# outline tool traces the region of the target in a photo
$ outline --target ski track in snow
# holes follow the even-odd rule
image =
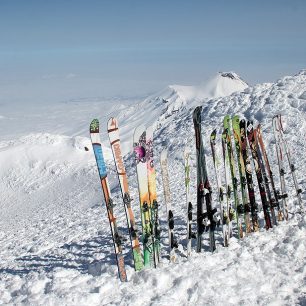
[[[298,214],[291,214],[289,222],[283,222],[271,230],[252,234],[240,241],[235,238],[231,240],[229,248],[223,248],[221,227],[217,231],[217,250],[214,254],[208,253],[208,235],[204,234],[204,250],[199,255],[193,251],[191,258],[187,259],[185,254],[186,240],[186,210],[184,184],[183,151],[186,143],[195,152],[194,135],[192,120],[192,108],[200,102],[203,106],[203,130],[207,164],[215,202],[216,200],[215,181],[209,143],[209,136],[214,127],[220,126],[225,114],[237,114],[261,123],[266,146],[278,186],[276,158],[272,128],[272,116],[281,113],[284,118],[286,135],[297,170],[297,176],[302,190],[306,189],[305,169],[306,127],[306,71],[301,71],[298,75],[285,77],[272,84],[260,84],[229,96],[207,100],[191,93],[188,87],[188,94],[164,91],[137,104],[114,107],[106,114],[95,104],[93,113],[87,111],[86,118],[91,116],[105,119],[105,125],[109,116],[114,115],[118,118],[125,152],[130,152],[132,129],[140,123],[155,124],[155,148],[158,194],[162,232],[162,260],[159,268],[135,273],[132,267],[132,260],[125,220],[125,216],[106,132],[101,133],[110,179],[119,229],[126,236],[125,247],[128,283],[119,283],[111,238],[96,167],[87,129],[91,118],[87,122],[76,109],[82,105],[74,105],[77,118],[70,129],[57,126],[52,134],[52,121],[46,123],[48,133],[40,133],[35,127],[38,121],[33,121],[33,132],[29,122],[24,135],[4,135],[7,140],[0,142],[0,191],[2,196],[0,207],[0,304],[19,305],[218,305],[285,305],[306,304],[306,217]],[[175,234],[179,241],[178,262],[170,265],[167,255],[168,245],[166,217],[160,173],[159,154],[164,147],[169,147],[169,168],[172,205],[175,217]],[[135,215],[140,229],[136,173],[133,157],[130,153],[125,157]],[[286,180],[289,188],[289,209],[294,213],[296,206],[293,189],[293,183],[287,168]],[[192,186],[191,193],[196,214],[195,167],[191,167]],[[56,113],[63,121],[70,121],[68,109],[61,106]],[[5,112],[1,117],[2,124],[11,119]],[[187,95],[198,98],[189,101]],[[195,164],[195,153],[190,163]],[[305,191],[302,195],[305,204]],[[176,87],[182,91],[185,87]]]

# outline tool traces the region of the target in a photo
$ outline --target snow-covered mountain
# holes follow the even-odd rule
[[[163,111],[166,116],[170,116],[174,113],[178,112],[181,108],[189,108],[197,106],[200,103],[207,100],[230,95],[234,92],[241,91],[248,87],[248,84],[243,81],[235,72],[221,72],[202,84],[194,86],[180,85],[171,85],[160,92],[146,99],[145,103],[149,103],[152,101],[156,103],[160,102],[164,103],[166,107]]]
[[[119,109],[110,103],[108,108],[95,102],[93,111],[88,108],[90,103],[57,106],[48,110],[48,124],[44,123],[45,110],[35,114],[35,119],[27,123],[26,134],[20,137],[11,133],[9,139],[0,142],[0,260],[0,303],[12,305],[164,305],[193,305],[198,304],[223,305],[286,305],[303,304],[306,300],[305,269],[306,251],[306,218],[295,213],[295,199],[288,167],[286,177],[288,184],[290,219],[267,232],[263,229],[239,241],[234,236],[228,248],[221,247],[221,230],[217,230],[217,251],[213,254],[205,251],[200,254],[194,252],[188,261],[185,256],[186,239],[186,215],[182,153],[186,144],[194,151],[194,134],[192,120],[192,112],[195,105],[202,104],[203,133],[207,156],[208,170],[215,199],[217,193],[209,145],[209,136],[213,128],[220,126],[225,114],[236,114],[261,123],[268,152],[277,183],[277,169],[273,135],[271,129],[271,117],[276,114],[283,114],[286,132],[302,190],[306,190],[305,165],[306,133],[306,69],[295,75],[284,77],[274,83],[259,84],[249,88],[235,73],[220,73],[209,83],[196,86],[172,86],[133,105],[121,105]],[[126,165],[136,218],[140,227],[140,216],[138,207],[137,184],[133,156],[129,153],[133,128],[141,123],[155,125],[155,150],[158,194],[162,233],[162,262],[158,269],[135,273],[132,267],[128,238],[125,243],[125,249],[129,282],[122,284],[117,278],[112,244],[97,171],[88,135],[88,125],[92,117],[99,117],[102,127],[113,114],[118,118],[126,157]],[[161,151],[166,146],[169,150],[169,168],[173,209],[175,217],[175,232],[179,242],[179,258],[177,264],[169,264],[167,256],[167,226],[158,159]],[[106,133],[103,129],[101,133],[109,174],[119,228],[127,238],[124,209],[119,196],[119,191]],[[20,115],[1,112],[0,119],[4,125],[16,126]],[[195,167],[191,171],[193,203],[195,203]],[[58,122],[71,122],[73,115],[75,121],[68,130]],[[40,134],[37,125],[40,121],[45,132]],[[206,233],[204,244],[208,245]]]

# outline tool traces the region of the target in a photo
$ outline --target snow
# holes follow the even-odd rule
[[[286,175],[289,191],[290,221],[281,223],[271,230],[252,234],[239,241],[233,237],[228,248],[222,247],[222,232],[220,227],[217,232],[217,250],[213,255],[208,251],[208,237],[205,233],[204,250],[200,255],[193,251],[191,258],[186,258],[186,214],[184,185],[183,153],[186,143],[194,153],[194,135],[192,123],[192,109],[199,104],[203,105],[203,128],[208,167],[215,199],[216,195],[214,175],[208,142],[210,133],[216,127],[220,125],[225,114],[238,114],[261,124],[266,145],[278,186],[276,158],[272,128],[272,116],[281,113],[284,119],[285,135],[289,143],[302,190],[306,189],[305,169],[306,129],[306,70],[295,75],[284,77],[274,83],[260,84],[250,87],[234,73],[220,73],[209,82],[195,86],[173,85],[141,101],[89,99],[43,106],[35,105],[13,109],[5,105],[0,108],[0,128],[1,132],[0,151],[0,304],[17,305],[198,305],[290,305],[306,303],[306,238],[306,217],[296,213],[296,203],[289,168]],[[160,165],[156,163],[158,195],[162,230],[162,261],[157,269],[134,272],[126,228],[125,217],[106,131],[107,120],[111,115],[118,118],[133,201],[133,208],[140,228],[140,221],[134,160],[131,151],[133,129],[140,124],[153,124],[155,131],[155,154],[157,162],[162,148],[169,147],[169,168],[172,205],[175,217],[175,233],[179,241],[178,262],[170,264],[168,258],[166,213],[160,174]],[[88,133],[89,122],[96,117],[100,119],[102,144],[106,157],[112,191],[119,228],[126,236],[125,249],[129,283],[122,283],[118,280],[111,238],[97,171]],[[195,203],[195,167],[191,168],[192,189],[192,202]],[[191,162],[195,165],[195,157],[193,153]]]

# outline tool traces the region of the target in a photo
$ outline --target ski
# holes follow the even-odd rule
[[[238,180],[236,174],[236,169],[234,156],[233,151],[231,136],[231,119],[229,115],[224,116],[223,125],[225,130],[226,136],[225,140],[227,148],[231,174],[233,190],[234,199],[236,214],[236,218],[238,233],[238,239],[243,238],[244,234],[243,225],[244,218],[243,216],[244,212],[244,208],[243,205],[240,200],[238,192]]]
[[[144,267],[155,267],[154,246],[154,240],[152,228],[151,215],[151,207],[150,203],[148,186],[147,167],[146,140],[146,131],[145,126],[141,125],[136,128],[134,132],[133,143],[134,152],[135,156],[137,177],[138,183],[139,196],[142,227],[142,236],[144,259]]]
[[[236,150],[238,166],[238,173],[239,171],[241,190],[243,207],[245,219],[245,224],[246,234],[251,233],[252,229],[250,214],[251,211],[250,206],[247,187],[245,164],[242,155],[242,148],[240,129],[240,119],[238,115],[234,115],[232,119],[232,125],[233,129],[234,139]]]
[[[99,122],[97,119],[93,119],[90,125],[90,135],[93,149],[99,174],[103,193],[107,211],[113,242],[116,259],[118,270],[120,280],[123,282],[127,281],[127,277],[125,267],[124,258],[122,252],[122,246],[120,234],[119,234],[113,210],[114,204],[112,200],[109,186],[108,182],[106,165],[104,159],[101,143],[99,131]]]
[[[304,212],[304,207],[301,196],[302,190],[299,186],[296,176],[295,170],[296,172],[296,170],[295,166],[292,161],[290,151],[288,147],[287,143],[284,137],[284,133],[282,124],[281,115],[276,115],[273,120],[275,121],[276,130],[279,134],[279,138],[278,139],[284,150],[289,164],[291,174],[293,179],[294,187],[296,191],[296,197],[302,213]]]
[[[267,164],[267,157],[263,140],[260,127],[260,123],[255,130],[256,139],[257,143],[258,156],[259,160],[259,165],[260,165],[264,180],[265,184],[266,191],[270,204],[271,218],[272,216],[273,225],[277,225],[277,220],[276,216],[275,211],[278,205],[278,201],[277,198],[274,198],[270,189],[270,182],[266,169],[268,169]]]
[[[212,253],[216,248],[215,240],[215,236],[214,232],[219,218],[217,210],[212,206],[211,187],[208,178],[202,137],[201,130],[201,117],[202,107],[198,105],[195,109],[193,113],[193,120],[195,132],[196,147],[197,157],[197,248],[197,252],[201,252],[202,246],[202,235],[205,229],[209,229],[209,233],[210,249]],[[206,205],[204,205],[204,198],[205,202]]]
[[[284,215],[285,220],[288,220],[289,215],[288,210],[287,200],[286,199],[288,196],[286,189],[285,177],[284,156],[283,151],[280,140],[280,129],[278,125],[278,120],[277,116],[274,116],[272,120],[273,131],[275,140],[276,155],[277,157],[280,180],[281,194],[278,195],[278,199],[281,201],[281,205],[282,211]]]
[[[218,195],[218,199],[220,206],[220,210],[221,220],[223,235],[223,244],[226,248],[229,244],[229,233],[228,222],[229,224],[228,215],[229,208],[228,204],[228,201],[225,201],[226,194],[221,182],[221,170],[220,168],[221,164],[221,160],[219,155],[219,151],[217,145],[217,131],[216,129],[211,133],[210,137],[210,141],[212,154],[215,173],[217,185]]]
[[[148,186],[149,195],[151,211],[151,218],[152,228],[154,239],[154,258],[156,266],[160,262],[160,228],[158,212],[158,206],[156,186],[156,176],[154,164],[153,153],[153,129],[151,125],[146,131],[146,144],[147,164]]]
[[[257,150],[258,159],[259,167],[260,167],[263,178],[264,186],[265,184],[265,189],[269,205],[270,214],[271,222],[274,224],[272,225],[277,225],[276,217],[274,209],[274,201],[270,190],[268,177],[267,176],[264,163],[263,160],[262,152],[261,151],[258,142],[257,129],[254,129],[255,138]]]
[[[245,169],[247,185],[250,203],[251,214],[252,222],[252,229],[254,232],[259,231],[258,211],[258,207],[256,201],[253,181],[252,174],[252,169],[251,160],[248,153],[247,139],[246,132],[246,123],[244,119],[241,119],[239,124],[241,141],[241,151],[243,160],[245,165]]]
[[[280,176],[280,180],[281,194],[278,195],[278,198],[281,202],[281,206],[285,221],[286,220],[288,220],[288,207],[286,197],[287,199],[288,195],[286,191],[286,187],[284,175],[285,175],[284,161],[284,157],[283,150],[281,145],[280,136],[280,128],[278,122],[278,117],[274,116],[272,120],[273,130],[275,139],[276,151],[278,161],[278,165]]]
[[[253,159],[254,166],[256,174],[258,184],[264,213],[266,228],[267,229],[272,228],[272,225],[270,213],[270,208],[268,204],[267,197],[265,189],[265,185],[264,180],[259,162],[257,146],[256,137],[253,126],[252,122],[248,121],[247,124],[247,135]]]
[[[232,209],[231,196],[233,191],[233,187],[231,177],[230,162],[227,147],[227,131],[223,129],[222,138],[222,150],[223,156],[224,174],[226,190],[226,211],[224,211],[224,218],[226,218],[226,221],[228,225],[229,237],[230,239],[233,235],[232,224],[232,222],[235,216],[235,212],[233,208]]]
[[[192,230],[192,214],[193,206],[191,201],[190,190],[190,150],[188,146],[186,146],[184,150],[184,159],[185,179],[186,196],[187,210],[187,257],[191,256],[192,240],[194,237]]]
[[[129,189],[127,176],[123,159],[121,149],[119,130],[118,123],[117,119],[112,117],[108,121],[108,134],[111,147],[118,177],[120,185],[121,192],[124,205],[127,222],[129,233],[135,270],[139,271],[143,269],[143,259],[141,253],[141,251],[134,214],[131,205],[131,199]]]
[[[160,159],[161,169],[162,178],[164,194],[164,198],[166,206],[167,214],[168,227],[169,247],[170,262],[174,262],[176,261],[176,257],[175,250],[178,246],[177,242],[174,236],[174,217],[172,209],[171,201],[171,197],[169,181],[168,166],[168,152],[165,148],[161,153]]]

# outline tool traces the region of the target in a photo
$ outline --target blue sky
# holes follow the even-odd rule
[[[212,1],[198,0],[186,1],[175,0],[136,1],[60,0],[44,1],[0,0],[0,90],[2,84],[28,84],[28,91],[41,87],[41,94],[48,95],[46,88],[52,88],[53,93],[57,89],[60,95],[64,93],[67,97],[105,95],[136,95],[160,89],[169,84],[197,84],[220,71],[234,70],[251,84],[259,82],[272,81],[286,74],[293,74],[306,67],[306,1],[300,0],[239,1],[235,0]]]

